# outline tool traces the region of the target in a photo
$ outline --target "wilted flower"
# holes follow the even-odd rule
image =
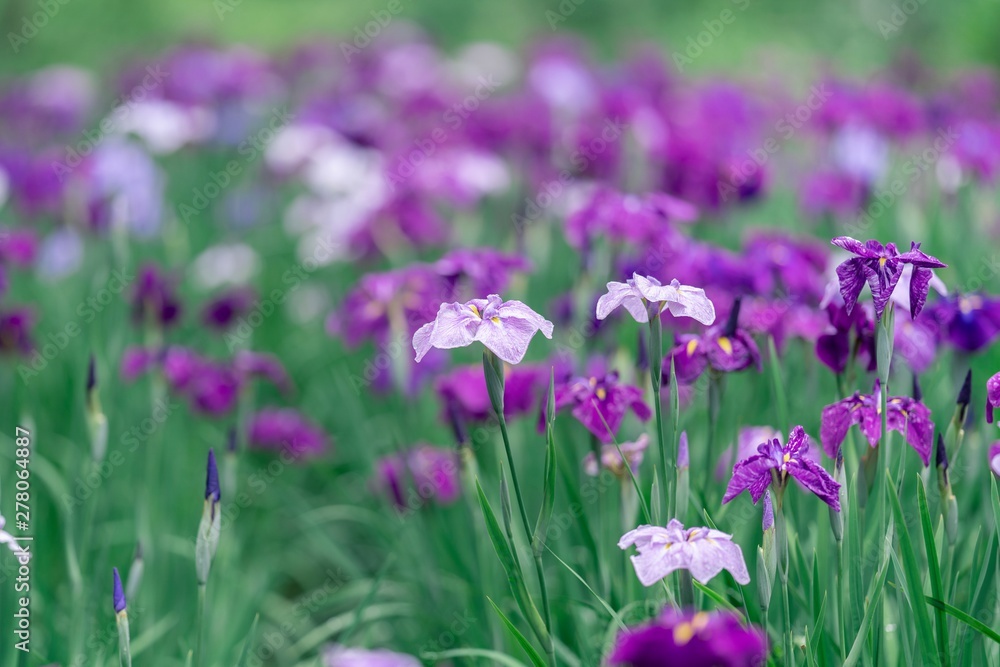
[[[484,299],[474,299],[465,303],[442,303],[434,321],[424,325],[413,335],[413,346],[416,353],[415,359],[418,363],[431,348],[450,349],[467,346],[475,341],[479,341],[498,357],[507,363],[516,364],[522,360],[532,337],[540,330],[546,338],[552,338],[553,324],[520,301],[504,301],[495,293]]]
[[[247,440],[251,447],[263,449],[279,449],[296,459],[306,458],[323,454],[328,446],[326,434],[307,420],[301,413],[293,409],[265,408],[252,415],[246,428]]]
[[[848,313],[852,311],[866,281],[869,285],[873,296],[877,318],[880,319],[906,264],[914,265],[909,287],[911,317],[917,317],[926,300],[933,268],[943,268],[947,265],[919,250],[919,243],[911,243],[911,250],[901,254],[894,243],[883,245],[875,239],[863,243],[850,237],[837,237],[832,240],[833,244],[857,255],[837,266],[837,274],[840,280],[840,288]]]
[[[617,372],[607,372],[602,361],[597,360],[591,364],[586,377],[573,377],[555,386],[555,411],[572,406],[572,415],[603,443],[611,443],[627,412],[631,411],[642,421],[648,421],[652,415],[650,409],[643,400],[642,391],[637,387],[620,383]],[[546,415],[544,409],[539,421],[539,431],[544,430]]]
[[[1000,407],[1000,372],[988,379],[986,386],[987,390],[986,415],[988,423],[993,423],[993,419],[994,409]]]
[[[648,447],[649,441],[648,435],[643,432],[635,442],[625,442],[620,444],[621,454],[615,444],[603,444],[600,449],[600,462],[594,452],[590,452],[584,458],[583,463],[585,474],[595,477],[599,475],[601,467],[605,468],[620,478],[625,479],[629,477],[624,466],[627,461],[633,475],[638,475],[639,468],[643,460],[645,451]],[[624,455],[624,462],[621,456]]]
[[[356,648],[350,648],[336,645],[329,648],[324,652],[323,659],[325,667],[421,667],[421,662],[413,656],[397,653],[383,649],[371,650]]]
[[[738,544],[734,543],[731,535],[705,527],[685,529],[682,523],[672,518],[666,527],[643,525],[623,535],[618,544],[622,550],[635,544],[639,554],[631,557],[639,581],[645,586],[651,586],[677,569],[687,569],[695,579],[704,584],[712,579],[724,569],[730,572],[738,583],[748,584],[750,579],[742,552]]]
[[[675,278],[670,285],[663,285],[655,278],[633,273],[633,277],[624,283],[616,282],[607,283],[608,293],[602,296],[597,303],[596,314],[599,321],[607,318],[613,310],[622,305],[637,322],[644,323],[649,321],[649,304],[656,303],[658,307],[655,312],[661,314],[665,308],[676,317],[690,317],[705,325],[711,325],[715,320],[715,308],[703,289],[680,284]]]
[[[609,660],[609,665],[625,667],[672,667],[676,665],[687,667],[757,667],[765,662],[767,656],[766,633],[754,626],[745,627],[736,615],[724,611],[706,612],[684,611],[668,606],[663,609],[658,618],[647,624],[622,631],[618,636]]]
[[[881,409],[880,382],[876,380],[874,392],[870,395],[863,395],[856,391],[852,396],[825,407],[822,413],[820,438],[825,453],[832,458],[836,458],[838,450],[852,424],[857,424],[873,448],[881,438]],[[899,396],[887,398],[887,427],[904,435],[907,441],[919,455],[925,466],[929,464],[933,440],[934,427],[929,409],[921,402],[911,397]]]
[[[771,485],[775,483],[780,508],[781,495],[790,477],[817,496],[835,510],[839,510],[839,485],[822,467],[807,456],[809,438],[801,426],[797,426],[790,432],[788,443],[783,446],[775,439],[759,444],[756,454],[738,462],[733,469],[733,474],[722,500],[724,505],[747,489],[750,493],[755,505]]]

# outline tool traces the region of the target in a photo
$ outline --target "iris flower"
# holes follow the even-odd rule
[[[940,337],[956,349],[966,352],[976,352],[987,347],[1000,336],[1000,299],[983,294],[976,293],[956,296],[938,300],[927,309],[937,323]]]
[[[686,569],[700,582],[705,584],[724,569],[730,572],[736,581],[744,585],[749,583],[750,578],[741,549],[732,539],[731,535],[705,527],[685,529],[682,523],[672,518],[666,527],[643,525],[623,535],[618,544],[622,550],[635,544],[639,553],[631,557],[639,581],[645,586],[652,586],[675,570]]]
[[[753,503],[757,503],[771,485],[775,484],[780,494],[790,477],[817,496],[835,510],[839,511],[839,485],[823,468],[808,457],[809,438],[800,425],[791,430],[787,444],[782,446],[777,438],[757,445],[757,453],[737,463],[733,469],[733,474],[723,498],[723,504],[728,503],[745,490],[749,490]]]
[[[988,423],[993,423],[993,418],[994,408],[1000,407],[1000,371],[988,380],[986,385],[987,391],[986,416]]]
[[[755,667],[766,662],[767,646],[764,632],[755,626],[744,626],[736,615],[723,611],[707,612],[683,611],[667,605],[656,619],[645,625],[623,631],[617,638],[608,663],[614,667],[667,667],[675,665],[690,667]]]
[[[680,284],[675,278],[670,285],[663,285],[655,278],[633,273],[633,277],[625,282],[607,282],[608,293],[600,297],[596,309],[597,318],[602,321],[616,308],[623,306],[638,323],[647,323],[649,319],[648,304],[659,303],[658,314],[667,308],[674,317],[690,317],[708,326],[715,321],[715,309],[713,304],[707,297],[703,289]]]
[[[737,325],[740,311],[740,302],[736,301],[726,323],[709,328],[703,335],[684,334],[677,336],[675,346],[662,362],[662,375],[664,383],[669,382],[670,364],[672,359],[679,384],[691,384],[709,367],[716,371],[724,373],[736,372],[755,365],[760,371],[761,357],[757,346],[750,333]]]
[[[989,449],[988,458],[989,465],[994,475],[1000,478],[1000,441],[999,441],[992,444]]]
[[[821,423],[821,442],[825,453],[832,458],[836,458],[839,449],[851,425],[857,424],[873,448],[881,438],[881,408],[880,383],[876,380],[874,392],[869,396],[858,393],[823,408]],[[918,454],[925,465],[928,465],[933,443],[934,424],[931,420],[931,412],[921,401],[905,396],[887,398],[887,425],[889,429],[901,433]]]
[[[911,264],[914,268],[909,284],[909,300],[911,317],[915,318],[925,304],[932,275],[931,268],[946,268],[946,264],[920,251],[918,243],[911,243],[911,250],[901,254],[894,243],[889,243],[884,246],[878,241],[873,239],[863,243],[853,238],[844,236],[832,239],[832,243],[856,255],[838,266],[837,273],[840,283],[840,288],[848,313],[852,311],[857,302],[866,281],[872,292],[877,318],[881,319],[884,310],[891,297],[906,264]]]
[[[572,406],[572,415],[603,443],[610,444],[630,409],[642,422],[648,421],[652,414],[642,397],[642,392],[639,388],[619,382],[617,372],[607,372],[601,364],[594,364],[586,377],[574,377],[563,383],[557,384],[555,388],[555,411]],[[544,409],[538,425],[540,432],[544,430],[546,418]]]
[[[450,349],[467,346],[475,341],[479,341],[498,357],[507,363],[516,364],[522,360],[535,333],[541,331],[545,337],[551,339],[554,325],[520,301],[503,301],[499,295],[493,294],[484,299],[474,299],[463,304],[457,302],[441,304],[435,320],[424,325],[414,334],[412,343],[416,354],[415,360],[419,363],[431,348]]]
[[[421,662],[412,656],[398,653],[383,649],[371,650],[356,648],[349,648],[339,645],[335,645],[326,650],[323,657],[323,667],[421,667]]]
[[[594,452],[588,453],[584,458],[583,463],[586,474],[592,477],[597,477],[602,467],[612,472],[616,477],[624,479],[628,477],[625,466],[626,461],[631,470],[633,475],[638,475],[639,468],[644,458],[644,454],[649,444],[649,437],[644,432],[633,442],[625,442],[620,444],[621,454],[615,444],[604,444],[600,449],[600,461]]]

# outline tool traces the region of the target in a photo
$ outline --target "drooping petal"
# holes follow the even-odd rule
[[[914,266],[912,272],[909,283],[909,305],[911,318],[916,318],[925,305],[928,294],[929,286],[933,273],[931,270]]]
[[[495,318],[484,319],[476,333],[475,339],[481,342],[501,359],[512,364],[517,364],[523,359],[532,338],[538,329],[532,321],[515,317]]]
[[[497,309],[499,317],[503,320],[511,318],[516,318],[524,320],[531,324],[536,330],[540,331],[547,338],[551,339],[554,327],[553,323],[544,318],[538,313],[522,302],[516,300],[513,300],[502,303]]]
[[[455,302],[441,304],[438,313],[433,322],[424,325],[417,330],[413,337],[413,346],[416,353],[415,361],[420,362],[430,349],[434,347],[441,349],[452,349],[469,345],[475,338],[477,330],[480,326],[482,321],[477,313],[469,306]]]
[[[864,269],[865,265],[863,260],[859,258],[852,258],[839,265],[836,270],[840,285],[840,292],[845,303],[845,307],[848,314],[852,312],[857,303],[858,299],[866,281],[866,277]]]
[[[723,504],[727,503],[736,497],[745,490],[750,490],[752,501],[756,504],[764,493],[771,480],[770,470],[776,466],[771,458],[762,454],[757,454],[737,463],[733,469],[733,474],[722,500]]]
[[[670,284],[676,291],[677,295],[676,300],[667,300],[667,306],[671,314],[676,317],[689,317],[707,326],[714,323],[716,316],[714,304],[706,295],[704,289],[680,284],[676,279]]]
[[[867,247],[859,241],[851,237],[846,236],[842,236],[831,239],[831,243],[860,257],[867,257],[871,256]]]
[[[923,268],[945,268],[948,266],[936,258],[928,255],[921,251],[919,243],[911,242],[911,249],[908,251],[899,255],[899,260],[912,264],[916,267]]]
[[[839,494],[840,485],[831,477],[824,468],[807,458],[791,458],[786,465],[787,473],[804,487],[815,494],[836,511],[840,511]]]
[[[597,302],[596,311],[596,316],[599,321],[608,317],[610,313],[620,306],[624,306],[631,316],[639,323],[648,323],[648,314],[646,306],[643,302],[641,297],[632,286],[625,283],[613,282],[607,283],[608,293],[601,296]]]

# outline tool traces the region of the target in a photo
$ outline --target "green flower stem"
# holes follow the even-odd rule
[[[664,513],[663,518],[668,521],[672,516],[671,497],[673,488],[676,488],[676,479],[673,475],[676,452],[672,453],[674,457],[668,458],[665,444],[662,414],[661,393],[662,349],[662,324],[659,315],[658,303],[650,307],[649,320],[649,371],[655,411],[656,427],[656,440],[658,448],[660,468],[661,505]]]
[[[195,665],[198,667],[203,667],[204,663],[204,627],[206,620],[206,616],[205,612],[206,606],[206,584],[199,584],[198,589],[198,600],[196,636]]]
[[[119,651],[120,667],[131,667],[132,663],[131,658],[130,646],[129,625],[127,613],[123,612],[117,614],[116,620],[119,639]]]
[[[781,581],[784,618],[783,641],[785,665],[794,665],[792,642],[792,622],[790,608],[788,576],[789,562],[789,553],[786,521],[782,507],[782,497],[779,492],[776,503],[775,516],[775,524],[777,535],[779,554],[779,574]]]

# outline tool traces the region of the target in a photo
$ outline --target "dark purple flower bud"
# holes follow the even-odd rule
[[[201,314],[201,320],[208,327],[219,330],[226,330],[237,320],[249,311],[255,299],[255,292],[249,288],[237,288],[223,293],[208,302],[203,308]]]
[[[936,465],[939,470],[947,470],[949,465],[946,448],[943,437],[939,432],[936,445]]]
[[[231,427],[228,431],[227,436],[227,451],[231,453],[236,452],[238,444],[237,435],[237,431],[235,427]]]
[[[972,372],[971,367],[967,372],[961,389],[958,395],[956,403],[960,410],[966,410],[971,402]]]
[[[214,450],[210,448],[208,454],[205,499],[214,504],[218,503],[221,498],[221,493],[218,472]]]
[[[118,569],[116,566],[113,570],[113,601],[116,615],[126,611],[126,599]]]
[[[922,389],[919,380],[918,375],[914,374],[912,378],[912,389],[911,394],[913,399],[917,401],[922,401]]]
[[[96,381],[95,358],[92,353],[89,358],[87,379],[86,386],[86,391],[88,395],[96,388],[97,380]]]

